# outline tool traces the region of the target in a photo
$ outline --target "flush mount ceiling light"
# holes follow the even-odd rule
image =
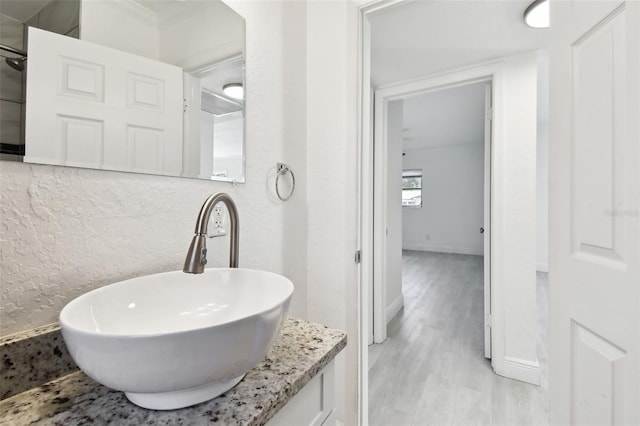
[[[528,6],[524,13],[524,20],[527,26],[534,28],[549,28],[550,24],[549,11],[549,0],[536,0]]]
[[[244,100],[244,89],[242,83],[230,83],[223,86],[223,93],[227,96],[235,99]]]

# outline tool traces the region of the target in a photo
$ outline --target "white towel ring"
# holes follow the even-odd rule
[[[276,189],[276,193],[279,199],[283,201],[287,201],[293,195],[295,188],[295,177],[293,172],[289,166],[283,163],[277,163],[277,175],[275,185]],[[286,175],[288,172],[291,176],[292,182],[292,186],[290,192],[287,196],[282,196],[280,192],[279,185],[279,181],[280,177]]]

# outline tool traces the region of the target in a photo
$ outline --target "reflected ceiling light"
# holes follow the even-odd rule
[[[549,0],[536,0],[528,6],[524,13],[524,20],[527,26],[534,28],[549,28],[550,24],[549,11]]]
[[[244,89],[242,83],[230,83],[223,86],[223,93],[227,96],[235,99],[244,100]]]

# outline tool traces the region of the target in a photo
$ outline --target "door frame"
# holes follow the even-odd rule
[[[357,374],[357,421],[360,426],[368,426],[368,344],[373,341],[372,320],[369,315],[372,311],[373,297],[371,284],[373,279],[373,143],[373,115],[374,111],[373,92],[370,84],[371,60],[371,33],[368,15],[373,13],[412,0],[352,0],[358,9],[357,93],[357,204],[357,244],[360,254],[360,265],[357,278],[357,353],[358,357]]]
[[[357,229],[361,258],[358,279],[358,382],[357,386],[358,424],[368,425],[368,348],[371,326],[369,317],[371,296],[374,284],[380,285],[380,281],[375,279],[375,275],[382,276],[378,266],[374,272],[374,218],[376,214],[374,203],[374,145],[372,127],[374,100],[369,86],[371,71],[371,32],[368,14],[412,0],[354,0],[359,8],[358,25],[358,97],[357,102],[358,124],[358,224]],[[504,194],[499,184],[503,179],[505,140],[505,125],[503,117],[504,93],[503,63],[498,60],[467,67],[380,89],[376,96],[387,94],[389,98],[399,94],[420,91],[428,87],[433,88],[453,85],[460,82],[492,80],[493,111],[491,155],[491,213],[490,217],[491,275],[491,338],[492,365],[495,371],[505,371],[505,305],[502,299],[504,284],[498,265],[503,262],[504,254],[500,240],[504,231],[498,226],[501,222],[500,207],[504,201]]]
[[[491,83],[491,98],[495,99],[495,103],[499,102],[493,89],[494,85],[493,81],[498,71],[484,66],[467,68],[409,82],[384,86],[375,91],[373,151],[373,166],[368,169],[363,159],[363,169],[373,180],[373,222],[371,237],[373,241],[372,261],[373,278],[370,282],[370,291],[373,295],[373,343],[383,343],[387,338],[386,285],[386,233],[388,227],[386,208],[388,202],[386,181],[388,181],[387,167],[388,161],[386,154],[388,146],[387,133],[387,112],[389,102],[409,98],[427,93],[484,82]],[[491,173],[489,179],[485,179],[484,199],[489,201],[483,207],[485,214],[484,226],[489,245],[485,243],[488,253],[485,253],[485,272],[484,276],[485,300],[491,308],[494,303],[490,300],[491,288],[491,254],[494,243],[491,222],[493,208],[491,195],[493,191],[493,181]],[[484,156],[484,168],[490,172],[493,154],[491,139],[485,136],[485,153],[490,154]],[[484,323],[491,327],[491,319],[485,316]],[[494,128],[489,128],[490,134],[494,134]],[[492,358],[491,354],[485,353],[486,358]]]
[[[483,285],[484,301],[483,305],[484,319],[484,340],[485,358],[491,359],[492,355],[492,347],[491,338],[492,334],[491,313],[491,258],[492,236],[491,216],[492,210],[491,188],[492,184],[491,171],[491,164],[493,125],[493,82],[492,80],[485,83],[484,127],[484,156],[483,179],[483,234]]]

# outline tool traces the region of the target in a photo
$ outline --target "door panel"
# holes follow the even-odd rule
[[[87,99],[102,102],[104,99],[104,66],[99,64],[62,56],[60,60],[61,95],[83,99]],[[32,72],[39,72],[37,70]]]
[[[627,371],[624,364],[627,353],[606,339],[574,322],[571,326],[572,373],[571,377],[572,397],[571,403],[573,424],[582,425],[598,425],[619,424],[616,419],[623,419],[623,399],[617,397],[616,393],[622,390],[624,393],[624,375]]]
[[[639,225],[640,163],[638,144],[639,17],[638,2],[600,1],[574,1],[552,1],[551,13],[552,29],[550,108],[550,332],[549,377],[551,424],[595,425],[640,423],[640,356],[639,352],[640,336],[640,229]]]
[[[572,102],[574,109],[572,156],[573,171],[571,193],[574,198],[572,221],[574,225],[572,240],[575,254],[582,257],[593,256],[601,261],[620,260],[621,240],[615,237],[614,209],[624,206],[623,194],[620,190],[621,168],[625,147],[615,141],[624,139],[625,110],[617,105],[624,97],[626,81],[624,74],[624,38],[625,14],[623,10],[618,9],[616,13],[610,15],[595,28],[572,45],[572,81],[573,85]]]
[[[143,173],[153,173],[164,169],[164,129],[141,127],[142,126],[127,125],[127,137],[129,158],[128,163],[133,171]]]
[[[59,134],[55,136],[60,141],[62,153],[65,158],[65,164],[70,166],[81,167],[91,167],[96,164],[101,164],[104,147],[104,125],[103,121],[63,115],[57,115],[57,127]]]

